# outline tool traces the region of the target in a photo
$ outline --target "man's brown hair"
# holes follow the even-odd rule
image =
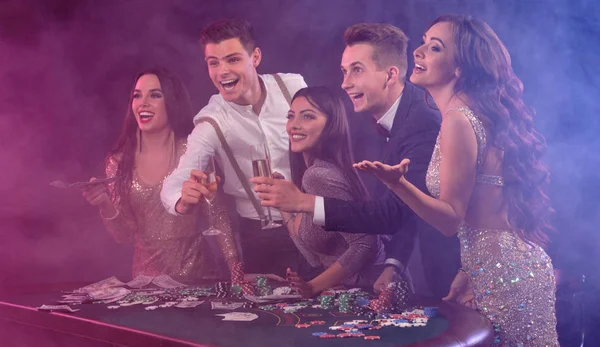
[[[216,44],[229,39],[238,38],[248,53],[251,54],[256,46],[256,42],[253,33],[253,29],[250,23],[244,20],[238,19],[224,19],[212,23],[201,31],[200,36],[200,44],[202,45],[202,49],[205,50],[207,44],[210,43]]]
[[[362,43],[369,44],[373,47],[373,54],[372,58],[378,68],[383,69],[391,65],[398,67],[400,75],[404,81],[407,70],[407,50],[408,38],[402,30],[390,24],[376,23],[361,23],[350,26],[344,33],[344,40],[347,46],[351,46]]]

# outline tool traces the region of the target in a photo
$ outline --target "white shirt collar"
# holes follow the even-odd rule
[[[403,92],[390,108],[377,122],[379,124],[385,129],[389,131],[391,131],[400,101],[402,97]]]

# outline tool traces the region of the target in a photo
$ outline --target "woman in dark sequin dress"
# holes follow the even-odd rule
[[[446,300],[456,300],[478,310],[489,318],[496,331],[494,346],[558,346],[555,313],[555,280],[551,260],[541,246],[546,244],[547,216],[551,210],[545,191],[550,174],[540,158],[546,141],[534,128],[533,113],[522,101],[523,85],[512,70],[510,56],[497,36],[486,23],[466,16],[446,15],[435,20],[423,37],[423,44],[414,51],[415,63],[411,82],[426,88],[442,113],[442,124],[427,175],[427,187],[433,197],[426,195],[403,178],[409,163],[406,159],[394,167],[378,163],[362,162],[355,166],[374,173],[424,220],[448,236],[458,233],[461,244],[462,271],[457,274]]]
[[[134,251],[132,272],[134,277],[141,274],[151,276],[166,274],[180,281],[193,282],[207,276],[215,276],[215,262],[205,239],[196,226],[198,213],[176,216],[169,214],[162,205],[160,195],[163,180],[177,166],[179,159],[186,149],[186,137],[193,127],[191,106],[187,92],[179,79],[163,69],[150,69],[139,74],[130,97],[130,105],[121,136],[106,162],[106,177],[118,177],[116,181],[108,185],[98,185],[85,191],[83,195],[93,205],[99,207],[101,216],[109,233],[120,243],[133,243]],[[226,209],[217,202],[214,208],[216,227],[224,233],[216,238],[227,263],[230,267],[239,260]],[[207,205],[201,205],[200,216],[207,217]]]
[[[292,181],[307,193],[328,197],[349,200],[367,200],[368,195],[357,173],[352,167],[353,159],[346,116],[342,102],[331,91],[324,87],[308,87],[297,92],[293,99],[288,116],[287,131],[290,138]],[[382,244],[379,236],[325,231],[323,227],[313,224],[312,216],[303,214],[293,215],[283,212],[284,221],[294,242],[312,266],[326,268],[323,272],[310,281],[306,281],[295,273],[288,269],[288,278],[293,286],[305,297],[310,297],[336,285],[371,287],[381,273],[384,257]]]

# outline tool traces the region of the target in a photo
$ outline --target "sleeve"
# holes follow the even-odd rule
[[[417,115],[413,117],[414,121],[407,124],[403,129],[401,135],[403,139],[403,149],[400,154],[400,158],[409,158],[411,162],[410,166],[405,178],[423,192],[427,193],[426,180],[426,175],[433,150],[440,127],[438,120],[437,115],[430,110],[419,110]],[[406,208],[403,222],[398,224],[397,232],[386,245],[386,257],[399,260],[402,264],[406,265],[414,248],[415,237],[420,229],[427,228],[427,224],[410,209]]]
[[[220,143],[215,130],[209,123],[204,122],[196,125],[192,132],[188,137],[187,142],[187,149],[180,159],[177,168],[164,180],[161,192],[161,199],[164,206],[169,213],[176,215],[175,205],[181,197],[181,191],[183,184],[190,176],[191,171],[204,166],[210,156],[214,156],[220,146]],[[203,110],[196,118],[203,116]]]
[[[342,236],[348,245],[347,249],[337,260],[345,270],[347,274],[354,274],[367,264],[373,263],[378,253],[379,249],[378,236],[374,235],[368,235],[363,233],[351,234],[340,232],[340,236]],[[310,194],[320,194],[339,197],[344,201],[348,201],[352,199],[350,187],[346,179],[341,175],[325,168],[318,167],[307,170],[303,178],[303,187],[306,192]],[[311,223],[309,224],[315,228],[323,228]]]
[[[117,211],[117,215],[115,217],[107,218],[101,214],[103,222],[109,234],[119,243],[132,243],[137,229],[137,222],[130,205],[124,203],[116,190],[114,181],[109,184],[109,193],[112,201]],[[115,177],[118,165],[118,161],[113,155],[107,160],[106,171],[107,178]]]
[[[292,98],[298,90],[307,87],[307,83],[305,81],[303,76],[299,74],[287,73],[280,73],[281,78],[288,89]]]

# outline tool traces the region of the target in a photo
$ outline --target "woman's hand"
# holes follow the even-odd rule
[[[295,272],[288,268],[286,274],[287,279],[293,289],[298,290],[299,294],[306,298],[311,298],[317,294],[312,286],[310,282],[307,282]]]
[[[469,277],[465,272],[461,270],[457,274],[454,279],[451,285],[448,295],[441,300],[448,301],[454,301],[462,305],[464,305],[473,309],[477,308],[473,291],[472,284]]]

